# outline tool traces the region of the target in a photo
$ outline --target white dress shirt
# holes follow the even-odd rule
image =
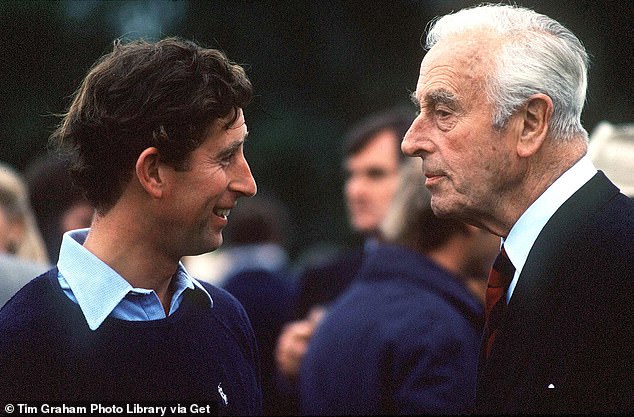
[[[548,221],[559,208],[577,191],[595,175],[597,171],[589,157],[586,155],[564,173],[526,210],[512,227],[506,239],[502,241],[508,256],[515,268],[515,273],[506,295],[508,303],[516,286],[530,251],[540,233]]]

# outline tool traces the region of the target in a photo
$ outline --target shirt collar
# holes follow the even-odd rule
[[[80,229],[64,233],[57,266],[60,274],[64,277],[92,330],[98,328],[129,292],[147,293],[153,290],[132,287],[123,277],[89,251],[82,246],[90,229]],[[202,290],[213,307],[213,302],[209,293],[198,281],[190,277],[183,265],[179,262],[178,268],[173,277],[175,294],[172,298],[172,309],[175,305],[175,300],[179,299],[186,289],[192,289],[196,288]]]
[[[528,257],[529,252],[541,231],[553,214],[578,190],[595,175],[597,171],[587,154],[563,174],[527,209],[513,226],[504,242],[504,247],[511,261],[516,269],[515,279],[512,284],[513,288]]]

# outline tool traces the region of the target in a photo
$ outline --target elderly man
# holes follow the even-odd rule
[[[634,410],[632,367],[634,343],[632,304],[634,297],[634,202],[619,191],[602,172],[596,170],[587,154],[587,134],[580,122],[587,84],[587,53],[578,39],[567,29],[551,18],[521,7],[505,5],[485,5],[459,11],[436,20],[427,35],[428,52],[422,62],[414,98],[421,111],[402,142],[404,153],[422,158],[426,185],[432,194],[432,207],[437,216],[451,216],[484,228],[502,237],[503,247],[490,275],[487,293],[487,320],[481,353],[476,398],[476,411],[484,413],[608,412]]]

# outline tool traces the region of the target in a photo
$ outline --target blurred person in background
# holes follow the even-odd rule
[[[101,57],[89,70],[51,141],[70,154],[72,179],[96,210],[90,229],[71,230],[64,235],[57,266],[24,286],[0,311],[0,403],[26,401],[151,403],[155,405],[191,402],[209,406],[221,415],[258,415],[262,413],[259,361],[254,333],[243,307],[226,291],[191,277],[180,262],[181,257],[215,250],[223,243],[222,232],[238,199],[256,194],[256,185],[244,155],[244,144],[248,132],[243,109],[252,99],[252,86],[242,67],[232,62],[220,51],[177,38],[167,38],[156,42],[116,40],[112,52]]]
[[[426,50],[413,98],[420,111],[401,145],[407,155],[422,158],[426,185],[432,194],[431,206],[438,217],[450,217],[481,227],[503,238],[503,245],[491,271],[486,299],[486,320],[478,372],[475,412],[485,414],[559,414],[631,412],[634,408],[632,360],[634,356],[634,316],[631,309],[634,296],[634,203],[595,167],[587,154],[588,138],[580,121],[587,90],[588,53],[577,37],[558,22],[532,10],[515,5],[489,4],[464,9],[434,20],[428,27]]]
[[[363,247],[345,251],[333,260],[303,272],[298,279],[298,298],[295,309],[295,317],[300,318],[306,317],[315,306],[327,305],[347,287],[355,276],[364,255],[371,252],[380,238],[379,226],[387,212],[398,185],[400,167],[406,159],[400,150],[400,143],[414,116],[413,112],[409,109],[398,107],[368,116],[353,126],[347,134],[343,146],[344,196],[350,226],[355,235],[363,240]]]
[[[633,199],[634,199],[634,123],[617,124],[613,124],[604,120],[596,126],[590,137],[588,153],[594,164],[599,170],[603,171],[610,180],[620,189],[622,193]]]
[[[260,270],[286,277],[285,281],[290,284],[290,261],[288,252],[292,231],[291,218],[289,210],[283,202],[271,194],[267,194],[260,191],[257,196],[241,201],[232,211],[232,220],[225,229],[223,234],[225,243],[222,250],[229,259],[231,268],[227,270],[220,284],[226,286],[232,279],[243,271],[254,270]]]
[[[10,253],[20,258],[37,263],[45,264],[49,262],[43,240],[37,226],[29,200],[28,189],[22,176],[6,164],[0,163],[0,204],[5,233],[0,236],[0,252]]]
[[[430,206],[431,197],[420,176],[421,162],[412,160],[404,168],[400,186],[381,228],[383,240],[369,257],[365,258],[355,281],[329,308],[312,338],[300,369],[300,395],[301,413],[307,415],[399,415],[456,414],[468,412],[474,405],[477,364],[484,316],[482,290],[474,292],[468,281],[484,281],[499,249],[500,238],[488,232],[455,220],[436,218]]]
[[[30,205],[27,187],[23,178],[18,172],[4,163],[0,163],[0,307],[24,285],[50,267],[44,243],[34,218],[33,212]]]
[[[58,259],[63,233],[72,230],[86,228],[90,226],[94,212],[93,208],[80,191],[72,182],[69,172],[69,162],[54,156],[49,156],[38,159],[29,166],[26,171],[26,178],[29,190],[29,196],[38,227],[42,234],[46,245],[49,258],[54,264]]]
[[[354,233],[363,239],[363,246],[337,254],[334,259],[303,271],[297,279],[296,299],[293,314],[294,321],[286,325],[277,343],[276,358],[279,370],[289,381],[288,414],[298,414],[297,377],[301,361],[313,332],[323,314],[324,308],[348,287],[355,277],[365,256],[375,248],[379,238],[379,226],[386,214],[398,185],[400,168],[406,159],[400,150],[400,143],[414,116],[411,110],[398,107],[373,114],[358,122],[347,133],[343,146],[344,194],[349,222]]]

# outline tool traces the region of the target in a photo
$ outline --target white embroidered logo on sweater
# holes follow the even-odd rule
[[[228,398],[226,394],[224,392],[221,386],[222,383],[219,383],[218,386],[218,392],[224,404],[224,406],[228,406]]]

